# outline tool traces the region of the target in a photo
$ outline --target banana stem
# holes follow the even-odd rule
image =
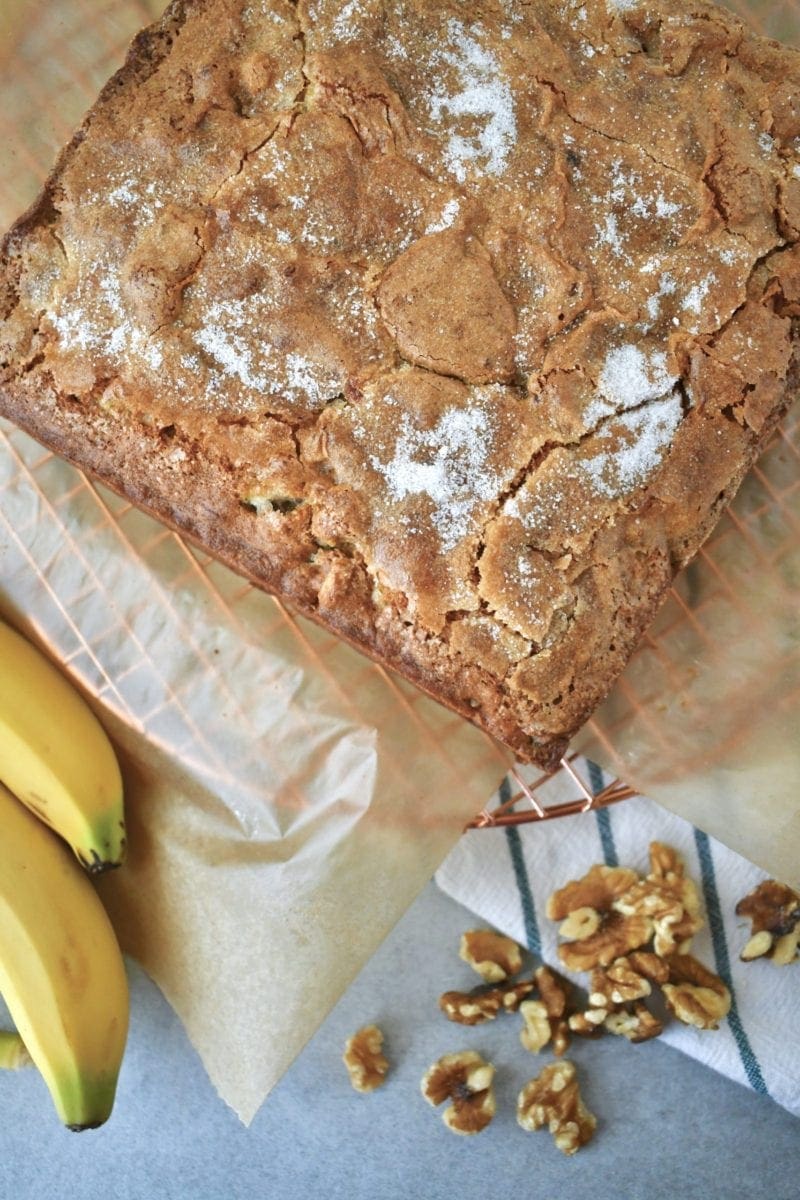
[[[17,1032],[0,1030],[0,1069],[8,1069],[15,1070],[31,1064],[32,1060],[28,1051],[21,1037]]]

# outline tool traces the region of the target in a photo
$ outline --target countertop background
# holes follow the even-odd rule
[[[595,1140],[571,1160],[558,1153],[547,1133],[526,1134],[515,1124],[514,1105],[518,1089],[544,1065],[519,1047],[519,1018],[508,1017],[468,1030],[448,1023],[436,1008],[440,992],[472,983],[457,955],[458,938],[474,919],[431,884],[407,913],[295,1062],[247,1130],[216,1095],[178,1019],[145,974],[131,962],[132,1026],[115,1112],[105,1128],[76,1135],[60,1128],[42,1081],[34,1070],[0,1074],[0,1197],[36,1200],[53,1197],[230,1200],[240,1197],[309,1198],[467,1200],[502,1195],[546,1200],[566,1196],[573,1200],[682,1200],[690,1195],[758,1200],[795,1200],[800,1194],[800,1123],[771,1103],[656,1042],[633,1047],[620,1038],[578,1043],[572,1049],[587,1103],[600,1119]],[[33,199],[45,170],[116,63],[132,33],[160,10],[159,0],[0,0],[0,224],[6,225]],[[497,1066],[498,1116],[481,1136],[462,1140],[449,1132],[418,1092],[427,1065],[442,1054],[468,1047],[478,1049]],[[385,1088],[368,1097],[353,1093],[340,1059],[345,1039],[361,1025],[375,1020],[384,1028],[393,1069]],[[770,33],[790,39],[800,28],[796,3],[739,1],[731,6],[755,12]]]

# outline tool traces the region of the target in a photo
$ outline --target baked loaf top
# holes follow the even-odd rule
[[[175,0],[159,23],[141,35],[58,163],[38,202],[5,239],[0,280],[0,411],[263,586],[283,596],[481,724],[523,756],[549,766],[615,680],[677,571],[698,548],[791,396],[800,294],[800,53],[755,36],[723,9],[686,0],[492,0],[477,6],[464,0]]]

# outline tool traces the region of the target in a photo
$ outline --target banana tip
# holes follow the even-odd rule
[[[92,858],[88,859],[81,855],[78,855],[79,861],[88,874],[92,876],[97,876],[120,866],[123,860],[121,858],[113,859],[102,859],[94,852],[92,852]]]

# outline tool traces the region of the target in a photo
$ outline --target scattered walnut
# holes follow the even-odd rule
[[[580,1012],[570,1015],[568,1019],[568,1025],[571,1032],[583,1037],[595,1037],[602,1032],[603,1024],[608,1014],[608,1010],[603,1008],[591,1008],[585,1012]]]
[[[571,882],[551,895],[546,908],[550,919],[561,920],[560,934],[577,940],[559,946],[558,951],[561,960],[568,969],[576,971],[590,970],[597,965],[608,965],[616,958],[647,943],[653,935],[653,926],[649,917],[637,914],[630,916],[615,911],[617,900],[638,884],[636,873],[626,868],[596,865],[580,880]]]
[[[525,1000],[520,1006],[520,1012],[524,1021],[524,1027],[520,1035],[520,1040],[524,1048],[534,1053],[538,1053],[549,1041],[552,1033],[550,1019],[548,1015],[546,1006],[542,1000]]]
[[[751,937],[740,956],[745,961],[759,957],[766,956],[779,965],[786,965],[796,959],[800,940],[800,895],[791,888],[774,880],[765,880],[739,902],[736,907],[737,915],[748,917],[751,922]]]
[[[621,914],[646,916],[652,919],[654,930],[654,947],[656,954],[663,956],[677,952],[685,953],[690,946],[692,937],[702,926],[700,897],[694,882],[685,876],[683,862],[674,850],[655,841],[650,847],[651,873],[643,880],[639,880],[625,893],[614,900],[613,908]]]
[[[582,907],[569,914],[559,927],[559,934],[563,937],[570,940],[581,940],[589,937],[596,933],[600,925],[601,915],[592,907]]]
[[[353,1088],[362,1093],[373,1091],[384,1083],[389,1064],[381,1051],[384,1039],[381,1030],[374,1024],[362,1028],[347,1041],[343,1057]]]
[[[439,1006],[449,1020],[462,1024],[472,1026],[495,1018],[500,1011],[517,1011],[522,1000],[534,989],[533,979],[516,983],[500,985],[487,990],[470,992],[450,991],[443,994],[439,1000]]]
[[[466,1135],[478,1133],[488,1125],[495,1114],[496,1104],[492,1083],[495,1070],[494,1066],[486,1062],[475,1051],[464,1051],[444,1056],[435,1062],[426,1073],[421,1083],[422,1093],[431,1105],[436,1106],[448,1099],[452,1101],[443,1114],[444,1123],[454,1132]]]
[[[730,992],[722,980],[691,955],[674,954],[666,959],[669,970],[669,982],[663,985],[664,996],[671,1011],[682,1022],[702,1029],[716,1029],[721,1019],[729,1012],[731,1004]]]
[[[524,1001],[519,1008],[526,1025],[519,1037],[524,1048],[536,1054],[551,1041],[553,1052],[560,1056],[568,1049],[570,1038],[567,1012],[569,983],[548,967],[542,966],[535,971],[534,978],[538,987],[541,999]]]
[[[547,917],[552,920],[563,920],[580,909],[588,907],[599,913],[608,911],[614,899],[623,894],[638,881],[636,872],[627,868],[613,867],[602,865],[594,865],[582,879],[570,882],[550,896],[547,905]]]
[[[640,971],[636,969],[628,957],[622,956],[606,968],[596,968],[592,971],[590,983],[589,1004],[593,1007],[604,1008],[608,1010],[643,998],[651,994],[652,989],[650,980]]]
[[[590,1036],[598,1032],[603,1025],[610,1032],[628,1037],[632,1041],[642,1041],[659,1035],[664,1027],[643,1004],[632,1004],[651,994],[653,982],[664,983],[668,978],[667,962],[651,952],[635,951],[616,960],[606,968],[595,968],[590,977],[589,1008],[585,1013],[574,1014],[569,1020],[570,1030],[583,1036]]]
[[[538,1077],[530,1081],[519,1094],[517,1105],[517,1121],[523,1129],[531,1131],[547,1126],[554,1138],[556,1146],[565,1154],[572,1155],[593,1136],[596,1126],[596,1118],[588,1111],[580,1097],[575,1068],[571,1062],[563,1060],[546,1066]]]
[[[500,1010],[501,1004],[500,998],[490,992],[478,995],[456,991],[448,991],[439,998],[439,1007],[449,1020],[463,1025],[472,1026],[494,1019]]]
[[[621,956],[644,945],[651,939],[653,932],[653,923],[647,916],[627,916],[613,912],[604,917],[601,926],[595,934],[583,940],[559,945],[558,950],[559,957],[566,968],[575,971],[588,971],[599,965],[608,965]]]
[[[521,970],[522,954],[519,945],[510,938],[490,930],[474,930],[462,934],[459,953],[461,958],[476,970],[485,981],[495,983],[502,981]]]
[[[660,1035],[663,1030],[663,1024],[643,1003],[637,1003],[630,1009],[625,1008],[609,1013],[604,1022],[605,1028],[613,1034],[623,1036],[633,1043],[643,1042]]]
[[[723,981],[687,953],[693,936],[703,926],[700,895],[694,882],[686,876],[683,859],[673,848],[655,841],[649,847],[650,873],[642,880],[630,869],[596,865],[581,880],[573,881],[551,895],[546,912],[551,919],[561,921],[560,934],[571,939],[558,947],[559,958],[570,971],[592,971],[587,1011],[570,1014],[566,1024],[571,1033],[592,1037],[604,1029],[635,1041],[644,1041],[662,1032],[662,1022],[642,1003],[656,984],[663,988],[669,1008],[680,1020],[700,1028],[715,1028],[730,1009],[731,997]],[[790,930],[779,924],[781,942],[761,935],[769,919],[757,899],[754,905],[762,915],[762,928],[753,927],[754,936],[744,951],[745,957],[772,950],[779,958],[796,956],[800,939],[800,896],[792,892],[789,906]],[[751,897],[736,910],[750,915]]]
[[[545,966],[540,966],[533,974],[550,1022],[553,1052],[560,1057],[569,1046],[569,1029],[567,1019],[567,1010],[569,998],[570,986],[566,980],[556,972]]]

